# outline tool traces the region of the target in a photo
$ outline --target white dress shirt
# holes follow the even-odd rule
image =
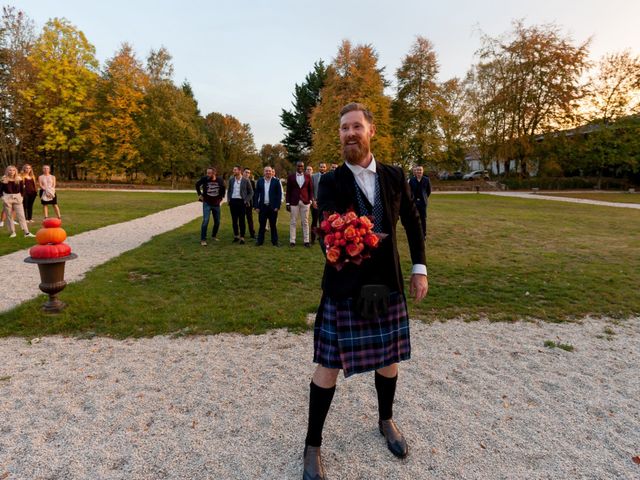
[[[375,159],[372,154],[370,164],[365,168],[359,165],[353,165],[345,161],[345,165],[349,168],[354,175],[357,184],[366,196],[372,206],[375,204],[376,164]],[[418,274],[427,275],[427,269],[425,264],[414,264],[412,268],[412,274]]]
[[[264,179],[264,205],[269,205],[269,191],[271,180]]]
[[[296,173],[296,180],[300,188],[302,188],[303,185],[305,180],[305,176],[303,172],[302,174]]]
[[[232,199],[241,199],[241,191],[240,193],[241,181],[243,179],[236,179],[234,176],[234,182],[232,194]]]

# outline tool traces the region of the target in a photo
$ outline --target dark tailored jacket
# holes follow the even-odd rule
[[[243,200],[246,205],[252,205],[253,191],[250,181],[241,176],[240,193]],[[227,201],[231,202],[233,191],[234,183],[236,180],[233,175],[227,182]]]
[[[253,204],[254,208],[259,208],[263,207],[266,196],[269,198],[269,206],[272,208],[280,208],[282,201],[282,186],[279,179],[273,176],[270,182],[269,191],[265,193],[265,179],[262,177],[257,181],[255,193],[254,191]]]
[[[428,176],[424,175],[419,183],[416,177],[411,177],[409,183],[411,195],[414,200],[418,206],[426,206],[429,197],[431,193],[431,184]]]
[[[289,175],[287,179],[286,200],[286,204],[297,206],[301,200],[306,205],[310,203],[313,198],[313,193],[312,180],[310,175],[304,174],[305,179],[302,188],[298,184],[296,180],[296,173],[294,173]]]
[[[376,162],[380,188],[381,200],[384,206],[383,232],[389,234],[372,253],[372,257],[366,260],[359,266],[347,264],[339,271],[326,263],[322,281],[323,294],[335,299],[341,299],[358,296],[362,284],[386,284],[391,291],[404,292],[404,286],[397,247],[396,234],[396,225],[400,218],[407,235],[413,264],[426,264],[425,246],[418,211],[410,196],[408,184],[401,168]],[[320,212],[336,212],[343,214],[349,209],[354,209],[359,215],[367,212],[358,212],[358,203],[356,197],[356,185],[354,175],[346,165],[343,164],[336,169],[321,176],[317,201]]]

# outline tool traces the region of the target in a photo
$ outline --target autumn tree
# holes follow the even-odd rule
[[[23,90],[22,94],[33,104],[36,113],[42,122],[44,134],[44,142],[38,147],[54,165],[60,168],[61,175],[68,178],[76,177],[75,167],[79,159],[77,154],[86,148],[87,142],[88,121],[93,107],[92,102],[93,88],[96,84],[98,63],[95,57],[95,48],[88,41],[83,33],[65,19],[54,18],[46,23],[30,54],[29,59],[36,71],[35,82]]]
[[[16,164],[37,161],[37,146],[42,140],[42,130],[41,123],[30,104],[20,92],[35,82],[35,71],[28,59],[36,39],[33,23],[23,12],[11,7],[4,6],[2,12],[2,17],[0,21],[0,165],[3,171],[8,164]]]
[[[313,163],[326,162],[340,162],[342,157],[338,133],[340,109],[350,102],[364,103],[373,114],[376,127],[376,134],[372,140],[372,150],[378,161],[391,162],[395,160],[392,155],[392,144],[390,114],[390,99],[383,93],[387,83],[383,75],[384,69],[378,66],[378,56],[372,45],[353,45],[346,39],[340,46],[336,57],[327,69],[327,76],[325,84],[321,91],[321,101],[312,113],[311,122],[313,133],[313,147],[310,158]]]
[[[313,69],[306,77],[304,82],[300,85],[296,84],[294,91],[294,99],[291,110],[282,110],[280,117],[282,126],[287,132],[282,144],[288,153],[289,159],[293,165],[299,160],[306,161],[313,146],[313,133],[310,120],[313,110],[320,101],[320,93],[325,83],[327,73],[327,69],[322,59],[314,64]]]
[[[149,81],[142,64],[136,57],[131,46],[125,43],[115,55],[107,62],[98,84],[96,98],[96,113],[89,128],[88,137],[91,145],[88,159],[81,165],[104,178],[108,178],[113,174],[125,174],[131,177],[140,167],[142,160],[139,149],[141,133],[137,120],[143,112],[145,94]]]
[[[589,79],[586,87],[587,93],[585,104],[586,118],[592,128],[586,139],[587,150],[583,156],[588,162],[588,166],[598,174],[598,189],[605,169],[617,171],[637,171],[640,164],[638,153],[638,122],[627,117],[640,113],[640,56],[634,56],[628,51],[604,55],[597,64]]]
[[[523,174],[527,172],[526,158],[531,152],[533,136],[559,128],[573,119],[576,103],[582,93],[579,81],[587,65],[588,41],[575,45],[570,37],[564,36],[556,24],[526,27],[522,21],[516,21],[512,32],[499,38],[483,36],[482,45],[477,54],[480,62],[473,66],[469,76],[471,89],[469,97],[473,103],[475,141],[483,152],[504,163],[506,171],[512,158],[516,161],[518,170]]]
[[[287,173],[294,172],[293,164],[288,159],[288,153],[283,144],[264,144],[261,148],[259,154],[261,165],[264,166],[270,165],[276,170],[277,174],[280,178],[286,177]]]
[[[144,105],[138,123],[140,130],[140,150],[143,160],[143,168],[145,173],[158,179],[170,176],[172,188],[176,188],[178,180],[185,176],[193,177],[199,175],[207,164],[207,140],[195,100],[182,89],[175,86],[170,78],[173,71],[170,54],[162,48],[151,52],[147,61],[147,72],[149,83],[144,99]]]
[[[464,161],[469,143],[469,128],[470,120],[465,83],[458,78],[454,77],[439,85],[438,93],[435,110],[442,150],[438,165],[455,170],[461,170],[465,168]]]
[[[241,122],[233,116],[214,112],[205,116],[205,126],[209,143],[210,162],[217,168],[219,173],[229,173],[236,164],[256,170],[260,165],[260,158],[257,153],[252,132],[249,125]]]
[[[438,127],[439,87],[437,80],[439,68],[437,56],[432,43],[424,37],[418,37],[396,72],[396,96],[392,103],[391,113],[393,138],[397,160],[406,168],[415,165],[437,164],[441,160],[442,140]]]

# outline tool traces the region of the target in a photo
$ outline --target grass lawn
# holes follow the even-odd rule
[[[144,216],[165,209],[185,204],[196,200],[195,194],[181,193],[124,192],[118,191],[82,191],[62,190],[57,193],[63,221],[63,227],[69,236],[90,230]],[[0,229],[0,256],[29,247],[35,245],[35,239],[29,238],[24,238],[19,225],[16,225],[17,238],[10,239],[6,226]],[[43,216],[41,202],[37,198],[34,207],[34,217],[35,223],[29,224],[30,230],[34,234],[40,229]],[[55,216],[53,209],[49,206],[49,216]]]
[[[428,262],[431,286],[427,299],[418,305],[409,299],[410,317],[431,321],[463,316],[469,319],[513,320],[528,317],[561,322],[589,314],[621,317],[640,313],[640,235],[640,212],[614,208],[482,195],[439,195],[432,198],[429,208]],[[306,315],[316,310],[320,296],[319,284],[324,261],[319,248],[288,247],[287,212],[280,214],[279,229],[282,248],[232,245],[228,208],[224,208],[220,243],[199,247],[199,220],[160,236],[90,272],[83,281],[69,285],[60,295],[70,306],[60,315],[48,316],[41,313],[42,296],[0,316],[0,336],[13,335],[38,336],[51,333],[112,335],[118,337],[170,333],[213,333],[227,331],[258,333],[277,326],[304,330]],[[410,269],[406,244],[402,232],[401,250],[404,272]]]
[[[613,193],[591,192],[569,193],[554,193],[544,192],[541,194],[562,197],[576,198],[609,202],[628,203],[640,203],[640,193]]]

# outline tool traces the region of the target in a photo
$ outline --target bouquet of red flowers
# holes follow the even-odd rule
[[[373,222],[370,216],[358,216],[352,209],[342,215],[336,213],[330,214],[324,211],[324,219],[321,223],[319,229],[324,238],[324,242],[326,249],[326,257],[328,262],[339,271],[343,268],[346,263],[361,264],[363,260],[371,256],[371,252],[379,246],[380,241],[388,235],[373,232]]]

